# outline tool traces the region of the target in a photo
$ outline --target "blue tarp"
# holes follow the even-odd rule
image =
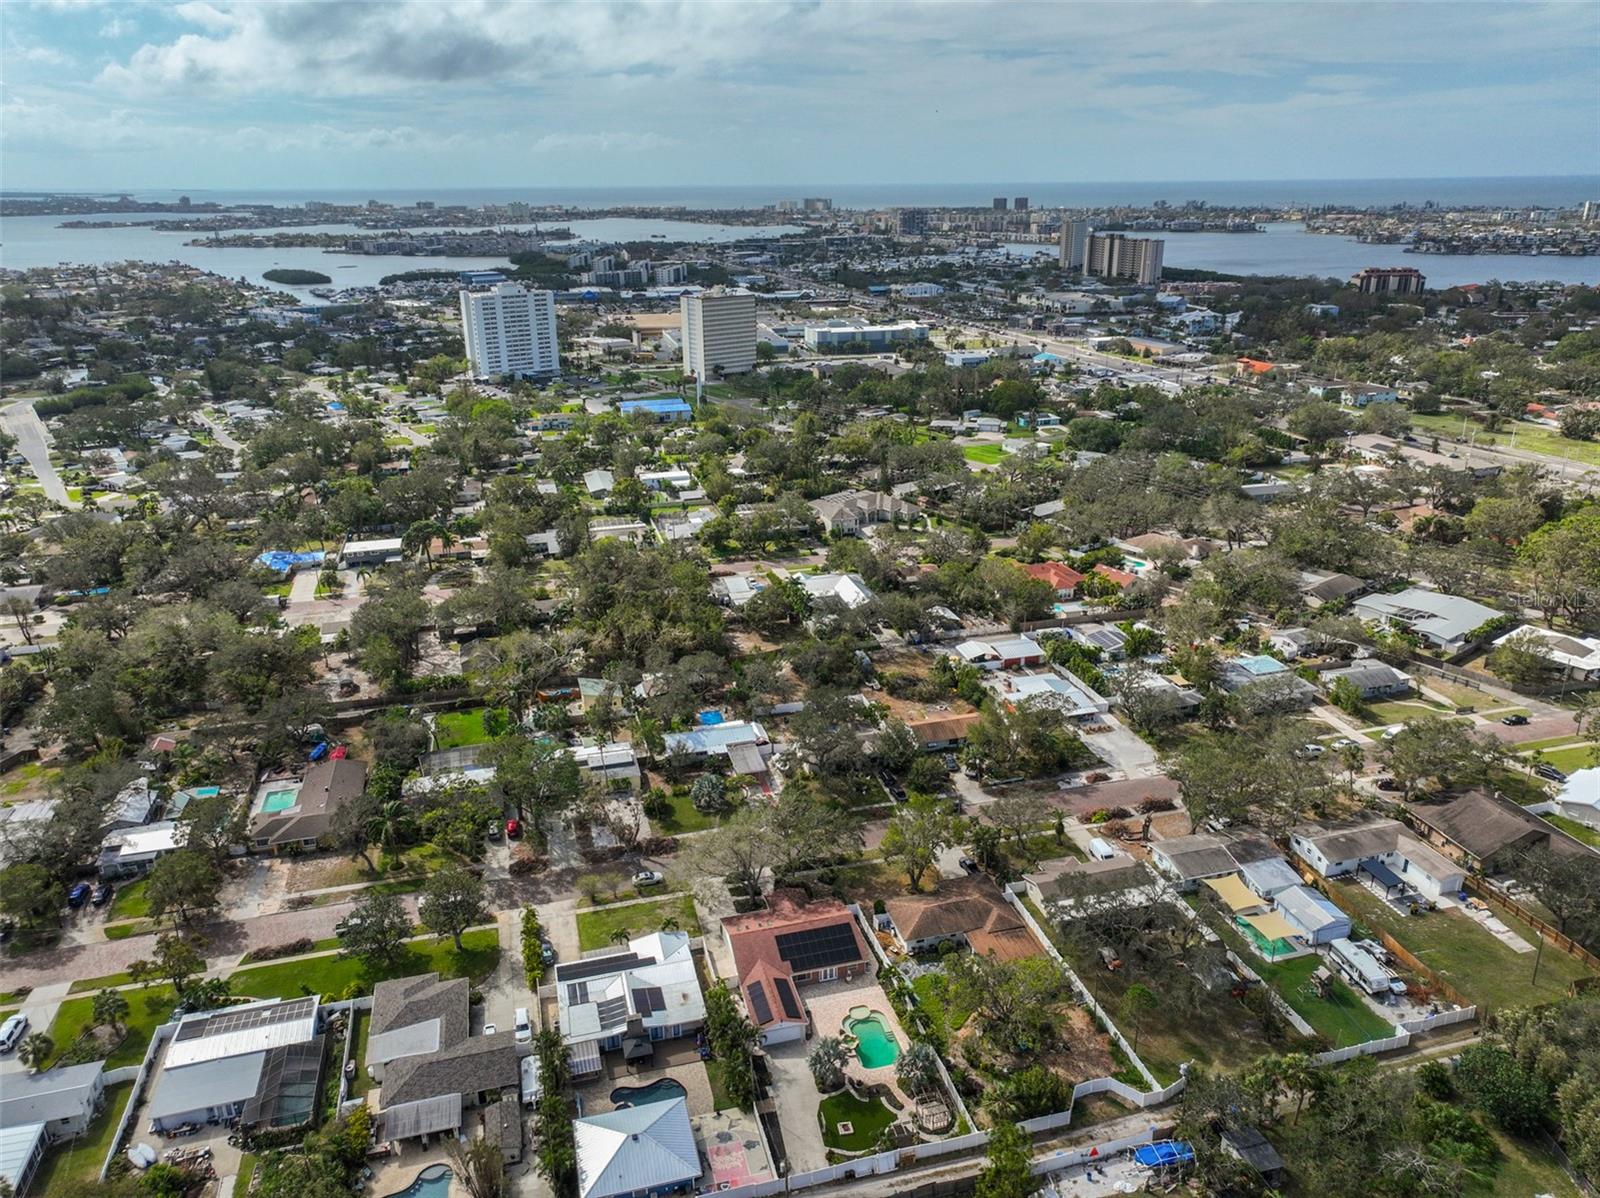
[[[1185,1142],[1177,1141],[1159,1141],[1136,1148],[1133,1157],[1137,1163],[1148,1168],[1152,1168],[1190,1162],[1195,1158],[1192,1146]]]
[[[277,573],[287,574],[297,565],[320,564],[324,559],[326,554],[322,551],[294,552],[288,551],[265,551],[258,555],[259,562]]]

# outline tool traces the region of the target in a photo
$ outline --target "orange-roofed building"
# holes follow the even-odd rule
[[[1061,562],[1049,561],[1047,562],[1024,565],[1023,569],[1030,577],[1047,582],[1055,589],[1059,598],[1065,599],[1072,598],[1086,576]]]
[[[1120,588],[1125,589],[1136,581],[1136,576],[1129,572],[1100,563],[1095,566],[1093,572],[1114,582]]]
[[[1273,370],[1277,364],[1269,361],[1253,359],[1242,357],[1236,360],[1235,373],[1243,375],[1263,375]]]
[[[751,1021],[761,1030],[763,1045],[799,1040],[805,1036],[808,1018],[798,987],[804,984],[855,977],[870,970],[871,958],[855,916],[846,905],[835,899],[807,901],[802,891],[776,891],[768,896],[765,909],[722,919],[722,930],[738,975],[738,986]]]

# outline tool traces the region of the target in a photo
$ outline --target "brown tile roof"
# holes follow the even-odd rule
[[[894,898],[887,901],[886,910],[903,940],[908,941],[963,935],[971,941],[974,935],[1002,936],[1018,929],[1026,930],[1022,920],[1003,899],[997,887],[987,878],[971,877],[941,883],[935,893]],[[990,941],[992,947],[999,947],[999,941]]]

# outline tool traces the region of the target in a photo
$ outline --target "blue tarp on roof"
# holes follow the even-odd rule
[[[288,551],[265,551],[258,555],[258,561],[275,572],[287,574],[297,565],[320,564],[324,559],[326,554],[322,551],[294,552]]]
[[[1177,1141],[1157,1141],[1150,1144],[1140,1146],[1134,1150],[1134,1158],[1137,1163],[1148,1168],[1152,1168],[1190,1162],[1195,1158],[1192,1146],[1185,1142]]]
[[[626,414],[636,411],[644,411],[657,414],[667,412],[685,412],[691,410],[690,406],[683,398],[673,397],[660,397],[656,398],[623,400],[618,404],[619,411]]]

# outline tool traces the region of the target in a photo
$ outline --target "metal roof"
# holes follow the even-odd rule
[[[148,1114],[151,1118],[160,1119],[242,1102],[256,1094],[259,1088],[266,1053],[261,1051],[250,1054],[210,1060],[176,1068],[169,1066],[162,1069],[149,1104]]]
[[[381,1141],[394,1141],[418,1137],[436,1132],[459,1129],[462,1116],[462,1096],[458,1093],[448,1093],[387,1108],[380,1113],[378,1136]]]
[[[287,1001],[272,1000],[186,1017],[180,1025],[167,1052],[164,1067],[169,1070],[201,1062],[242,1055],[303,1042],[316,1033],[318,999],[314,995]]]
[[[668,1101],[627,1107],[574,1121],[580,1198],[609,1198],[614,1195],[669,1189],[700,1177],[701,1163],[688,1114],[686,1098],[681,1097]]]
[[[13,1190],[20,1193],[22,1182],[41,1140],[45,1138],[45,1123],[36,1122],[23,1125],[0,1125],[0,1178],[10,1183]]]
[[[403,1057],[438,1051],[440,1044],[440,1019],[432,1018],[370,1036],[367,1045],[364,1064],[385,1063]]]
[[[66,1119],[87,1112],[93,1104],[104,1062],[96,1062],[52,1069],[40,1073],[6,1073],[0,1092],[0,1126],[8,1127]]]

